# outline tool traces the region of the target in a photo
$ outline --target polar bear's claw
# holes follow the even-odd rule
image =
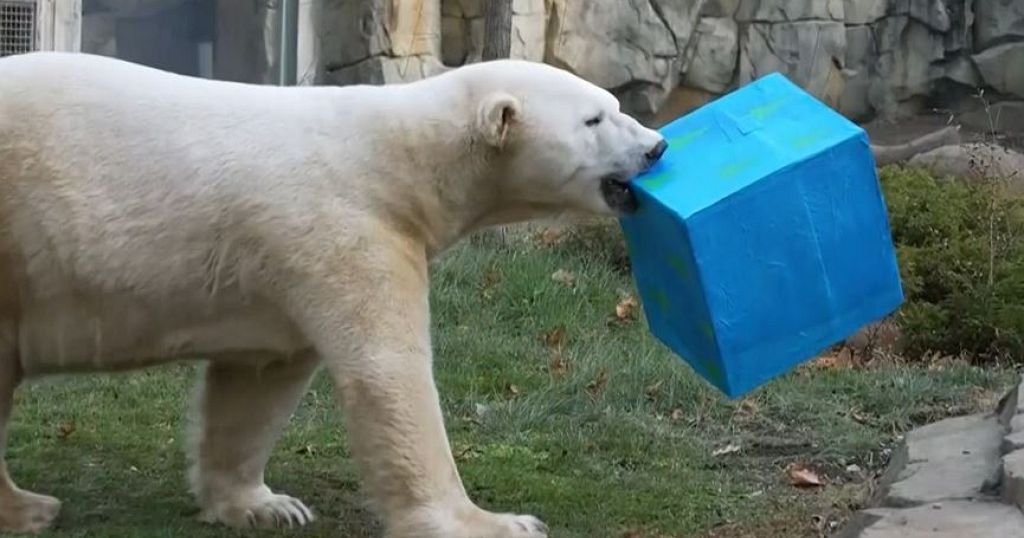
[[[509,534],[510,538],[547,538],[548,534],[548,526],[536,517],[527,515],[507,515],[502,516],[509,521],[510,525],[514,529],[513,534]]]
[[[201,520],[209,522],[220,522],[235,528],[293,528],[307,525],[315,521],[315,517],[311,510],[300,500],[287,495],[271,494],[249,506],[227,505],[219,505],[204,511]]]

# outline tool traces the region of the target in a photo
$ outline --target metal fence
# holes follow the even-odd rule
[[[38,11],[35,0],[0,0],[0,57],[29,52],[33,50],[35,46],[36,19]]]

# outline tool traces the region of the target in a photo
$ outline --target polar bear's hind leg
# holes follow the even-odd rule
[[[236,363],[208,363],[200,383],[198,397],[193,409],[190,455],[191,462],[190,479],[193,491],[202,509],[200,517],[203,521],[222,523],[232,527],[289,527],[306,525],[314,520],[313,512],[296,498],[272,492],[264,481],[264,470],[277,440],[306,391],[319,362],[317,357],[311,353],[292,359],[279,359],[261,367],[252,362]]]
[[[7,440],[7,428],[13,405],[14,392],[20,381],[21,375],[20,366],[13,348],[13,335],[4,327],[0,339],[0,532],[23,533],[33,533],[43,531],[49,527],[60,511],[61,503],[55,498],[26,491],[17,487],[9,475],[4,457]]]

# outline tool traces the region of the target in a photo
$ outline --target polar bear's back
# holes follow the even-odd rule
[[[38,259],[61,264],[78,278],[100,281],[79,283],[85,287],[169,290],[188,282],[182,275],[194,273],[217,247],[217,238],[238,236],[253,221],[302,222],[268,213],[289,211],[319,197],[315,185],[336,163],[323,159],[325,133],[343,139],[348,121],[328,120],[340,89],[288,88],[219,82],[180,76],[118,60],[82,54],[38,53],[0,59],[0,237],[0,241],[39,251]],[[47,272],[40,269],[33,273],[41,279]],[[304,182],[304,189],[293,189],[295,182]],[[291,206],[275,201],[291,200]]]

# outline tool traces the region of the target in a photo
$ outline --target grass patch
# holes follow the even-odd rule
[[[769,384],[743,401],[726,401],[651,337],[642,320],[617,322],[613,307],[633,285],[616,254],[593,255],[593,250],[620,240],[613,226],[551,245],[496,248],[486,242],[468,242],[435,262],[433,290],[437,374],[456,456],[471,495],[487,508],[537,513],[560,538],[813,536],[857,506],[897,435],[914,425],[947,415],[988,409],[1013,379],[1009,370],[956,363],[938,370],[898,365],[869,369],[801,369]],[[228,537],[242,534],[194,522],[195,508],[186,490],[180,420],[194,372],[190,366],[174,366],[129,374],[76,377],[43,382],[20,389],[11,433],[10,468],[25,488],[58,496],[66,503],[53,537]],[[364,509],[357,478],[347,455],[344,430],[327,376],[319,376],[271,460],[268,483],[307,501],[321,516],[312,528],[297,532],[260,532],[246,536],[377,537],[375,519]],[[813,465],[829,482],[826,488],[802,491],[789,485],[784,468],[795,460]],[[713,452],[733,443],[740,451],[716,457]],[[856,464],[863,473],[846,470]]]

